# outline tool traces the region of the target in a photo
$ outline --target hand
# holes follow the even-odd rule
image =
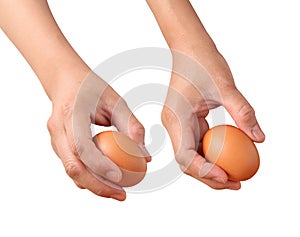
[[[101,196],[110,197],[120,200],[125,199],[125,193],[122,189],[108,185],[107,180],[120,180],[120,172],[115,165],[102,155],[100,151],[96,150],[91,140],[90,127],[91,122],[103,125],[113,124],[120,130],[126,133],[138,143],[142,145],[143,130],[142,126],[130,112],[124,101],[109,87],[102,80],[94,80],[81,90],[77,100],[76,99],[82,80],[90,70],[64,37],[52,16],[47,1],[28,1],[21,2],[13,0],[1,2],[0,26],[26,59],[40,80],[46,92],[53,104],[53,112],[48,124],[53,146],[55,150],[62,160],[68,173],[80,187],[86,188]],[[191,55],[206,57],[206,62],[210,62],[207,52],[211,52],[214,46],[188,1],[175,2],[170,0],[160,1],[149,0],[148,3],[156,17],[168,43],[171,48],[189,50]],[[221,83],[217,84],[223,93],[224,98],[223,103],[230,113],[235,117],[235,113],[247,115],[247,111],[251,111],[249,106],[243,106],[239,113],[239,98],[243,98],[233,85],[226,86],[226,82],[230,82],[230,75],[218,77],[218,74],[214,74],[209,65],[205,65],[205,60],[199,60],[212,75],[212,79],[217,80],[227,78]],[[263,137],[258,126],[246,127],[237,119],[237,123],[246,133],[250,130],[258,137]],[[201,101],[210,100],[222,104],[221,100],[214,100],[214,97],[200,97],[196,101],[194,111],[203,111],[204,107],[199,108]],[[217,66],[217,60],[213,60],[210,64],[219,72],[227,71]],[[176,146],[176,136],[172,134],[173,128],[168,128],[174,143]],[[170,117],[166,108],[163,113],[163,121]],[[173,77],[170,88],[176,88],[175,77]],[[225,94],[226,88],[232,88],[231,93]],[[195,114],[188,110],[185,116]],[[33,36],[29,38],[24,38],[24,34]],[[97,96],[102,95],[99,104]],[[182,121],[192,121],[188,117]],[[187,128],[192,128],[191,124],[186,124]],[[104,90],[97,92],[97,87]],[[172,102],[172,95],[167,98]],[[180,111],[175,107],[175,114]],[[198,119],[205,117],[205,112]],[[15,8],[15,1],[19,8]],[[199,125],[206,123],[199,121]],[[95,161],[92,157],[99,157]],[[212,92],[207,87],[207,92]],[[94,156],[86,151],[91,151]],[[180,153],[185,149],[179,149]],[[179,79],[177,84],[181,84]],[[212,107],[207,106],[207,110]]]
[[[214,188],[219,189],[227,188],[234,189],[240,189],[240,183],[236,182],[228,181],[228,177],[224,171],[218,167],[205,161],[201,155],[201,140],[205,132],[209,128],[205,118],[210,110],[219,106],[223,105],[233,118],[238,126],[254,141],[261,142],[264,140],[264,136],[256,120],[253,108],[249,104],[235,86],[231,72],[225,60],[218,51],[213,41],[205,29],[189,0],[178,1],[166,0],[159,1],[151,0],[147,1],[173,54],[173,71],[168,94],[162,114],[162,121],[169,133],[173,146],[176,158],[184,172]]]
[[[222,105],[228,111],[237,124],[253,141],[260,142],[264,141],[264,136],[257,122],[253,108],[249,104],[236,87],[228,65],[222,56],[218,53],[206,55],[204,64],[209,62],[211,66],[207,66],[205,70],[200,63],[203,59],[201,56],[192,58],[181,53],[173,51],[174,66],[167,98],[162,114],[162,121],[170,136],[173,146],[176,159],[185,173],[199,180],[215,189],[240,189],[240,182],[235,182],[228,180],[228,176],[221,168],[206,161],[202,155],[201,141],[205,132],[209,129],[208,124],[205,118],[208,114],[210,110]]]
[[[132,114],[124,101],[114,90],[98,77],[92,73],[84,80],[90,69],[80,57],[66,39],[55,21],[46,1],[24,1],[10,0],[8,1],[0,1],[0,27],[17,47],[28,62],[38,77],[53,105],[53,112],[48,123],[53,148],[62,161],[68,174],[79,187],[87,189],[100,196],[113,198],[119,200],[124,200],[126,195],[123,189],[110,182],[121,180],[121,170],[98,150],[93,142],[90,127],[91,123],[107,126],[114,125],[121,131],[143,146],[144,128]],[[23,37],[28,34],[32,37]]]
[[[92,123],[99,125],[106,126],[114,125],[117,129],[130,137],[143,148],[144,146],[144,128],[134,116],[127,106],[124,100],[105,82],[96,75],[91,72],[83,82],[77,85],[67,84],[66,86],[60,85],[56,98],[53,99],[53,112],[49,120],[48,125],[53,148],[61,160],[67,173],[80,188],[85,188],[100,196],[113,198],[119,200],[124,200],[126,197],[125,191],[121,188],[111,182],[117,182],[122,178],[122,174],[119,168],[110,160],[101,153],[96,147],[93,141],[90,127]]]

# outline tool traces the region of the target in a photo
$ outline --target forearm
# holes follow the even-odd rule
[[[60,87],[61,84],[69,84],[69,82],[78,78],[83,78],[89,70],[88,66],[86,65],[76,53],[65,38],[57,25],[51,13],[46,0],[0,0],[0,24],[1,28],[15,45],[28,62],[40,80],[46,92],[51,100],[53,100]],[[72,71],[74,78],[70,75],[65,75]]]
[[[192,58],[202,65],[209,73],[214,80],[219,80],[225,78],[232,78],[231,72],[227,63],[221,54],[217,50],[216,46],[204,27],[192,6],[188,0],[146,0],[153,13],[168,44],[172,51],[173,49],[173,59],[175,66],[180,64],[179,66],[188,68],[191,67],[190,62],[184,62],[189,65],[182,65],[182,60],[178,57],[174,53],[178,51]],[[194,75],[196,79],[199,76]],[[229,86],[233,86],[231,82]],[[175,63],[179,61],[179,64]]]
[[[148,4],[150,7],[170,48],[180,50],[189,50],[193,49],[210,50],[215,50],[215,46],[214,43],[205,29],[197,15],[192,6],[188,0],[147,0]]]

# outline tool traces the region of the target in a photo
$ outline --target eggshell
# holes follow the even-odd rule
[[[238,181],[243,181],[251,178],[256,173],[259,168],[260,162],[259,155],[255,145],[249,137],[243,132],[239,129],[233,126],[229,125],[219,125],[208,130],[205,134],[202,142],[203,152],[205,157],[209,162],[214,163],[226,171],[229,177],[229,180]]]
[[[141,149],[134,141],[124,134],[120,132],[114,131],[106,131],[100,133],[96,135],[94,139],[98,148],[102,151],[102,153],[110,159],[117,165],[119,166],[122,172],[123,176],[121,181],[116,184],[121,185],[119,186],[126,187],[133,186],[140,182],[144,177],[146,173],[147,168],[147,164],[146,159]]]

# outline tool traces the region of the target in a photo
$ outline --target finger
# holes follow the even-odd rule
[[[205,134],[208,130],[209,129],[209,125],[205,118],[201,117],[199,117],[198,120],[199,127],[200,133],[200,141],[198,145],[197,150],[198,154],[203,155],[201,156],[205,155],[203,153],[202,143],[202,140]]]
[[[116,126],[119,131],[127,135],[128,136],[139,145],[143,153],[146,158],[147,162],[151,161],[151,156],[147,150],[145,146],[144,140],[145,134],[145,130],[143,126],[134,115],[129,108],[125,101],[120,97],[115,106],[112,113],[112,124]]]
[[[79,178],[78,176],[77,182],[80,186],[85,188],[97,195],[100,196],[108,198],[112,198],[117,200],[122,201],[126,199],[126,195],[125,191],[120,188],[116,188],[112,185],[99,181],[94,175],[89,172],[88,171],[85,166],[81,163],[82,167],[82,174]]]
[[[202,181],[202,179],[212,180],[219,183],[224,184],[228,181],[228,177],[226,173],[219,167],[213,164],[208,162],[195,151],[194,150],[191,150],[187,151],[183,154],[178,154],[176,158],[183,172],[201,181]],[[192,161],[188,163],[186,161],[191,159],[192,156]]]
[[[174,106],[174,100],[169,101],[168,105],[165,105],[162,114],[162,121],[170,136],[175,153],[175,157],[181,168],[185,173],[209,185],[214,188],[232,188],[232,182],[229,182],[227,174],[219,167],[206,161],[205,159],[196,152],[199,146],[200,141],[205,133],[208,129],[208,123],[204,118],[208,113],[204,113],[198,117],[195,115],[193,107],[183,97],[181,101],[175,100],[176,104]]]
[[[78,188],[83,189],[85,189],[85,187],[84,187],[79,183],[76,181],[74,181],[74,182]]]
[[[56,140],[58,145],[56,145],[59,156],[65,168],[66,172],[70,178],[72,178],[75,183],[81,188],[85,188],[89,190],[95,194],[102,197],[113,198],[120,201],[125,200],[126,196],[125,191],[120,188],[116,188],[105,184],[101,182],[97,179],[87,170],[85,166],[73,153],[69,147],[68,141],[66,136],[62,134],[62,136],[59,136]]]
[[[92,171],[92,170],[87,167],[86,168],[90,174],[94,176],[97,180],[104,184],[105,184],[110,187],[117,189],[122,189],[119,185],[115,184],[99,175],[98,175]]]
[[[173,146],[175,153],[175,157],[181,168],[184,172],[197,179],[200,180],[201,178],[212,179],[223,184],[227,182],[228,178],[226,173],[220,168],[208,162],[195,151],[198,147],[199,141],[200,136],[198,135],[196,130],[200,131],[198,124],[198,119],[194,118],[186,117],[181,117],[180,122],[177,115],[177,117],[170,109],[166,108],[162,117],[163,122],[170,136]],[[207,129],[205,122],[202,129]],[[192,122],[195,120],[196,125]]]
[[[73,116],[69,116],[65,119],[64,124],[69,144],[73,153],[78,156],[81,161],[94,172],[99,175],[104,177],[109,180],[113,182],[119,182],[122,178],[122,173],[118,166],[115,164],[108,158],[98,149],[93,141],[92,135],[90,127],[91,122],[89,112],[86,112],[84,108],[76,107],[75,105]]]
[[[237,89],[234,89],[224,97],[224,105],[227,110],[230,114],[236,123],[238,127],[242,130],[254,141],[259,142],[263,142],[265,138],[265,136],[258,123],[256,118],[254,109],[253,109],[249,103]]]
[[[206,160],[197,154],[196,155],[193,161],[188,168],[184,170],[185,173],[202,182],[214,189],[229,189],[236,190],[240,189],[241,185],[240,182],[227,180],[229,179],[228,178],[226,174],[222,169],[217,166],[205,161]],[[183,168],[181,165],[181,169]]]
[[[198,124],[200,131],[200,140],[202,140],[205,134],[208,130],[209,129],[209,125],[205,118],[201,117],[199,119],[198,117],[198,122],[199,126]]]
[[[122,173],[118,166],[105,156],[101,152],[93,141],[91,129],[90,127],[92,118],[94,120],[96,110],[99,100],[102,101],[101,96],[105,96],[105,92],[109,87],[106,82],[101,79],[95,74],[91,72],[82,83],[79,90],[73,107],[64,109],[63,116],[64,120],[63,123],[71,152],[79,158],[83,163],[97,174],[106,178],[114,182],[119,182],[122,177]]]
[[[199,179],[199,180],[207,185],[212,188],[215,189],[219,190],[222,189],[239,190],[241,187],[241,183],[237,181],[231,181],[229,180],[225,183],[224,184],[210,179],[201,178],[203,179]]]
[[[81,163],[82,167],[81,166],[82,171],[82,175],[79,176],[76,182],[79,184],[79,187],[83,187],[87,189],[97,195],[100,196],[108,198],[112,198],[117,200],[122,201],[126,199],[126,195],[125,191],[119,188],[116,188],[112,186],[114,185],[107,184],[98,180],[94,175],[89,172],[88,171],[85,166]]]

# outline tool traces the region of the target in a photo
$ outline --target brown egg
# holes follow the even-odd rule
[[[119,166],[122,172],[123,176],[121,181],[117,183],[119,185],[123,187],[128,187],[133,186],[140,182],[144,177],[146,173],[147,167],[146,159],[141,149],[134,141],[124,134],[120,132],[112,131],[106,131],[100,133],[96,135],[94,139],[98,147],[102,152],[106,156]]]
[[[230,180],[237,181],[243,181],[251,178],[257,171],[259,167],[260,161],[258,152],[255,145],[249,137],[243,132],[239,129],[233,126],[229,125],[219,125],[208,130],[204,136],[202,143],[203,147],[203,152],[205,157],[209,162],[214,163],[226,171],[228,175]]]

